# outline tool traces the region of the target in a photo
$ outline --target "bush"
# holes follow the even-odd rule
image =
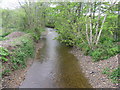
[[[110,58],[110,57],[115,55],[119,53],[120,53],[119,48],[118,50],[118,45],[117,44],[112,42],[112,43],[107,42],[106,44],[102,44],[95,49],[90,52],[89,53],[91,57],[92,55],[93,61],[97,61],[106,59]]]
[[[98,48],[97,49],[91,52],[90,55],[91,55],[93,59],[91,60],[96,61],[97,61],[103,58],[101,57],[104,51],[102,50],[104,49]],[[104,58],[105,58],[105,57],[104,56]]]
[[[40,39],[41,31],[42,33],[45,29],[41,27],[42,28],[36,28],[33,30],[26,30],[27,33],[30,33],[34,41],[36,42]]]

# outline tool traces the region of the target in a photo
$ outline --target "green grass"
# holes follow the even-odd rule
[[[9,39],[5,37],[0,37],[0,41],[3,41]]]
[[[107,75],[109,79],[112,79],[110,80],[114,83],[120,83],[119,78],[120,80],[120,67],[116,68],[118,69],[113,69],[111,73],[109,68],[105,68],[102,72],[102,74],[106,74]]]
[[[111,70],[107,67],[102,71],[102,75],[103,74],[109,75],[111,73],[109,71]]]
[[[118,68],[113,70],[109,76],[110,79],[112,79],[112,82],[115,83],[120,83],[119,78],[120,80],[120,67],[118,67]]]

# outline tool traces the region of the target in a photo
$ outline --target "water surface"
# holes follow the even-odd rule
[[[50,28],[46,28],[46,29],[48,32],[48,33],[45,37],[40,40],[41,43],[45,43],[44,44],[43,48],[39,49],[38,50],[36,53],[36,57],[33,64],[28,71],[25,79],[20,87],[21,88],[91,88],[91,86],[88,82],[88,81],[84,76],[80,68],[79,62],[78,61],[74,55],[70,53],[71,48],[67,47],[66,46],[61,44],[56,40],[53,39],[57,36],[57,34],[54,29]]]

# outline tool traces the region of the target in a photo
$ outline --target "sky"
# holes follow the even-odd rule
[[[24,2],[25,0],[0,0],[0,8],[9,8],[9,9],[14,9],[20,6],[19,4],[18,1],[20,1],[21,3],[24,4]],[[42,2],[48,2],[48,1],[59,1],[59,2],[62,2],[62,1],[67,1],[67,0],[31,0],[31,1],[42,1]],[[100,1],[115,1],[115,0],[100,0]],[[71,1],[85,1],[85,0],[71,0]],[[89,0],[89,1],[94,1],[94,0]],[[120,0],[117,0],[117,1],[120,1]],[[68,0],[69,1],[69,0]],[[87,0],[88,1],[88,0]]]
[[[15,9],[15,8],[19,7],[19,5],[18,0],[0,0],[0,7],[3,8]],[[19,0],[21,3],[25,1],[23,0]]]

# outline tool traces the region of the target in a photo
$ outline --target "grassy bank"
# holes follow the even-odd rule
[[[9,46],[9,48],[0,47],[0,57],[2,61],[2,66],[3,70],[2,71],[2,75],[9,75],[11,71],[15,71],[13,70],[24,68],[26,66],[27,58],[35,56],[34,55],[34,42],[30,34],[26,34],[22,36],[17,38],[12,42],[9,43],[12,43],[12,46]]]

